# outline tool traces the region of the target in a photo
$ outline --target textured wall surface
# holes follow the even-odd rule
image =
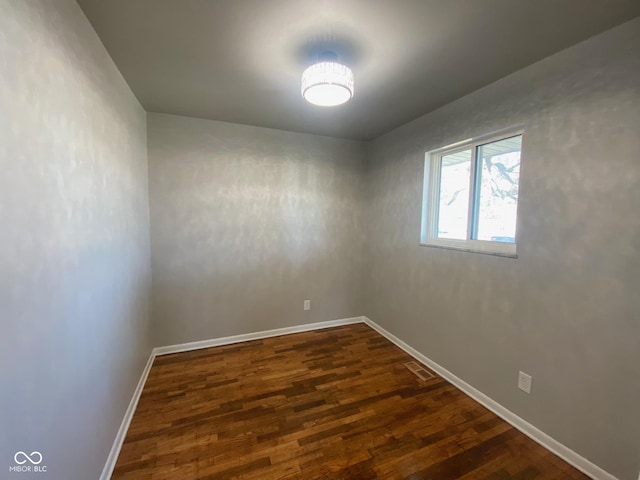
[[[77,4],[71,0],[0,0],[0,433],[0,478],[7,479],[95,480],[99,476],[150,350],[148,316],[150,277],[146,144],[146,117]],[[9,473],[16,451],[41,451],[48,474]]]
[[[233,335],[363,314],[361,298],[363,246],[364,145],[358,142],[161,114],[148,114],[148,120],[154,328],[156,344],[163,345]],[[302,311],[303,299],[311,299],[311,311]]]
[[[372,144],[368,176],[368,262],[366,315],[490,397],[623,480],[636,480],[640,466],[640,417],[637,410],[640,399],[640,295],[640,159],[640,18],[527,68],[381,137]],[[424,152],[470,137],[519,124],[524,125],[518,232],[518,260],[419,246]],[[519,369],[533,375],[533,388],[530,397],[515,388]]]

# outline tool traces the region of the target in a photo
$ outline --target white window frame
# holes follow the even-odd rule
[[[425,158],[421,234],[420,245],[460,250],[470,252],[517,258],[517,225],[514,243],[470,239],[474,217],[477,213],[475,202],[476,194],[475,175],[477,148],[485,144],[521,135],[524,143],[524,131],[522,127],[514,127],[489,134],[461,141],[427,152]],[[469,149],[472,151],[469,193],[469,203],[466,239],[450,239],[437,237],[438,229],[439,199],[441,158],[446,155]],[[519,219],[520,197],[518,194],[517,219]]]

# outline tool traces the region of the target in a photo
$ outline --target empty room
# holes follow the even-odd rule
[[[0,0],[0,480],[350,480],[506,480],[640,480],[640,1],[627,0]]]

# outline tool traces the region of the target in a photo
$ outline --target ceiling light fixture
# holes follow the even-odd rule
[[[320,55],[319,62],[307,68],[302,74],[301,89],[302,96],[309,102],[315,105],[322,106],[336,106],[345,103],[353,97],[354,91],[354,75],[350,68],[337,62],[337,55],[333,52],[325,52]]]

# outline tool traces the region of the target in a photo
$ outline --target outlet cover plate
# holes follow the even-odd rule
[[[310,300],[304,300],[303,307],[303,308],[305,311],[310,310]]]
[[[518,388],[528,394],[532,393],[531,392],[532,381],[532,377],[524,372],[520,371],[519,373],[518,382]]]

